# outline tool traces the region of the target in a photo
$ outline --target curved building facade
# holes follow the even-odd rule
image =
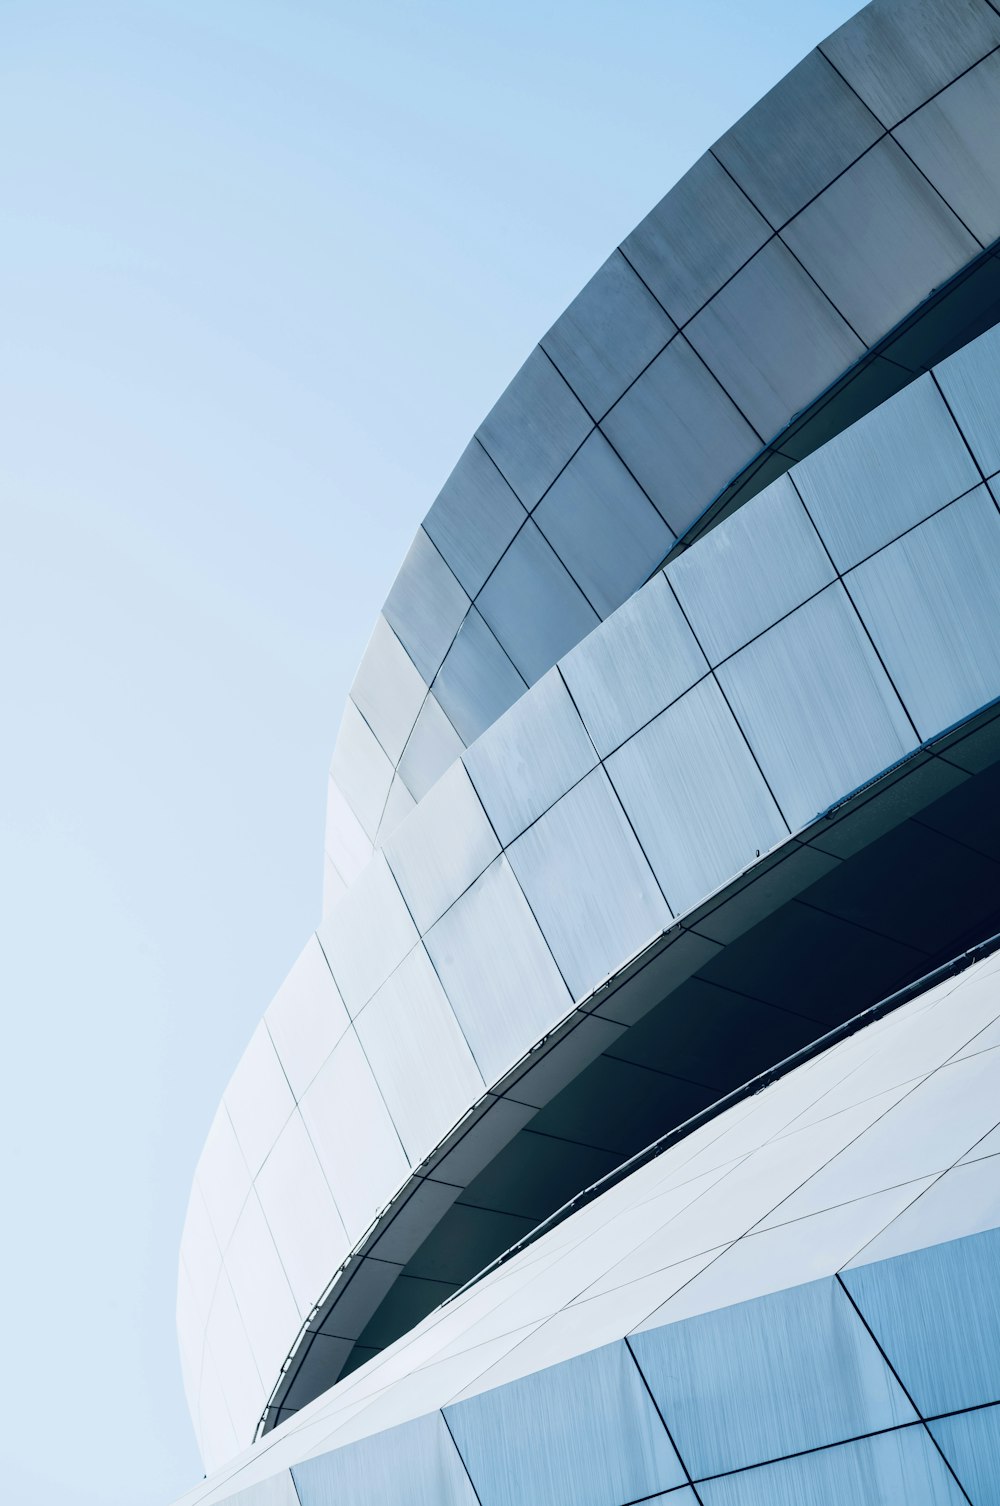
[[[998,1500],[1000,1275],[1000,987],[992,950],[1000,924],[1000,10],[986,0],[873,0],[735,125],[627,238],[543,339],[473,438],[420,529],[376,625],[349,697],[330,772],[324,916],[254,1034],[223,1096],[198,1166],[182,1241],[177,1311],[185,1384],[209,1479],[191,1502],[579,1502],[962,1501]]]

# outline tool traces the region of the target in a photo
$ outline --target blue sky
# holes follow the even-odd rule
[[[5,732],[1,740],[3,1071],[3,1498],[48,1506],[162,1506],[201,1475],[183,1398],[172,1322],[176,1258],[190,1178],[211,1115],[252,1028],[319,916],[325,776],[342,704],[373,620],[415,528],[474,428],[535,342],[613,246],[724,128],[856,6],[831,0],[604,0],[412,0],[90,0],[0,2],[0,272],[3,282],[0,606]]]

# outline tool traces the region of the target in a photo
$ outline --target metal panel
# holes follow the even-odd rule
[[[697,542],[697,548],[678,555],[665,572],[710,662],[716,665],[834,579],[833,568],[790,480],[782,477]]]
[[[780,622],[721,666],[716,673],[774,794],[793,831],[915,747],[918,741],[841,587],[835,584]]]
[[[814,51],[793,69],[711,148],[771,224],[781,226],[883,134],[880,124],[819,51]]]
[[[492,460],[477,440],[473,439],[467,447],[425,518],[423,526],[468,595],[475,596],[525,518],[524,509]]]
[[[301,1506],[393,1506],[477,1506],[477,1498],[441,1414],[436,1412],[369,1439],[365,1439],[293,1465],[292,1473]]]
[[[558,371],[542,350],[536,347],[480,427],[477,436],[527,510],[531,511],[592,427],[592,420]]]
[[[606,617],[642,585],[673,543],[673,534],[600,432],[592,433],[550,489],[535,512],[535,521],[601,617]]]
[[[838,568],[844,571],[979,482],[979,474],[929,374],[924,376],[796,466],[793,479]]]
[[[251,1179],[224,1102],[214,1116],[197,1168],[196,1177],[204,1195],[205,1203],[219,1247],[224,1252],[229,1242],[240,1212],[250,1191]]]
[[[313,935],[308,942],[269,1006],[264,1018],[293,1094],[299,1098],[348,1025],[349,1017],[317,939]]]
[[[916,1420],[914,1410],[836,1281],[827,1278],[719,1311],[634,1335],[631,1342],[639,1364],[689,1471],[696,1479]]]
[[[501,842],[505,846],[596,765],[598,758],[558,670],[553,668],[467,751],[463,760]]]
[[[706,661],[662,574],[657,574],[648,584],[567,656],[560,666],[590,734],[601,755],[605,756],[703,676],[707,669]]]
[[[384,847],[385,855],[419,931],[424,932],[496,857],[501,847],[462,762],[454,763]]]
[[[418,933],[383,854],[377,854],[339,904],[320,925],[317,935],[343,999],[352,1016],[358,1012],[417,941]]]
[[[674,914],[680,914],[789,833],[716,682],[708,677],[637,734],[608,760],[608,771]]]
[[[674,325],[619,251],[615,252],[571,303],[540,343],[593,417],[600,418],[676,331]]]
[[[422,527],[416,535],[385,602],[383,613],[426,683],[430,684],[468,609],[469,598]]]
[[[990,1408],[966,1413],[932,1422],[929,1429],[971,1501],[977,1506],[1000,1506],[1000,1408]]]
[[[1000,470],[1000,327],[995,327],[939,365],[934,372],[960,429],[984,473],[989,476]]]
[[[685,329],[685,334],[758,433],[768,438],[777,434],[803,406],[803,397],[821,392],[864,353],[865,347],[780,240],[774,237],[706,306]]]
[[[474,607],[469,613],[450,650],[434,683],[433,692],[464,743],[470,744],[523,693],[527,684]]]
[[[712,155],[706,153],[622,243],[622,251],[677,325],[685,323],[720,285],[757,251],[770,235],[770,227]]]
[[[978,252],[978,244],[892,138],[884,138],[784,228],[781,235],[861,338],[871,346]]]
[[[333,780],[345,799],[352,813],[370,839],[374,840],[394,773],[393,765],[352,701],[347,699],[337,738],[331,768]],[[326,843],[343,876],[350,882],[354,877],[341,866],[336,824]],[[348,850],[357,849],[357,838],[352,834],[348,834]],[[331,821],[337,823],[335,808],[329,812]]]
[[[481,592],[476,605],[522,676],[530,685],[597,624],[597,616],[535,524],[529,519],[516,537]]]
[[[300,1313],[307,1315],[348,1253],[350,1247],[347,1234],[300,1114],[296,1111],[281,1132],[259,1174],[255,1186],[265,1218]]]
[[[580,782],[508,848],[509,860],[575,999],[583,997],[666,926],[671,915],[649,866],[627,822],[603,769],[596,769]]]
[[[625,1345],[619,1342],[447,1408],[444,1413],[483,1506],[615,1506],[685,1484],[685,1474]]]
[[[388,795],[377,835],[378,846],[382,847],[393,832],[414,808],[416,801],[398,774],[394,778]]]
[[[294,1099],[266,1025],[262,1020],[255,1030],[226,1089],[224,1101],[251,1176],[256,1174],[293,1109]]]
[[[346,889],[371,858],[373,850],[373,838],[367,834],[332,774],[328,780],[325,834],[325,851],[335,866],[341,886]],[[364,723],[349,700],[345,711]],[[391,785],[391,767],[390,778],[380,797],[384,809],[385,793]],[[387,763],[378,747],[379,763]],[[365,733],[370,737],[369,729],[365,728]]]
[[[427,697],[414,724],[398,767],[398,773],[415,799],[419,801],[461,753],[464,745],[436,698],[436,693],[432,692]]]
[[[474,1101],[486,1090],[441,984],[422,946],[416,947],[390,977],[360,1015],[355,1028],[411,1164],[417,1165],[440,1141]]]
[[[604,419],[601,427],[675,533],[683,533],[700,511],[760,449],[760,439],[684,338],[679,336],[665,349]]]
[[[950,86],[897,128],[895,134],[903,147],[984,246],[1000,237],[1000,157],[994,147],[1000,128],[1000,54],[993,54]]]
[[[527,1043],[537,1040],[569,1010],[572,1000],[506,859],[499,858],[426,935],[425,944],[487,1084],[494,1082],[523,1054]]]
[[[296,1304],[256,1194],[252,1192],[245,1203],[226,1254],[226,1268],[260,1376],[268,1386],[278,1374],[299,1331],[302,1316]]]
[[[924,1417],[1000,1400],[1000,1291],[996,1279],[1000,1250],[1000,1231],[995,1230],[845,1271],[842,1278],[877,1340]]]
[[[923,739],[959,721],[1000,694],[1000,516],[986,488],[982,486],[903,537],[849,574],[846,583],[898,690]]]
[[[394,632],[380,613],[351,689],[351,696],[388,756],[394,763],[398,760],[426,693],[426,685]]]
[[[409,1168],[401,1143],[353,1028],[345,1034],[299,1103],[300,1111],[352,1243],[360,1236],[378,1210],[386,1205],[402,1183]],[[363,1125],[363,1141],[359,1133]]]
[[[1000,1225],[1000,1155],[995,1154],[954,1166],[938,1177],[862,1250],[854,1257],[853,1265],[859,1265],[889,1258],[933,1244],[990,1230]]]
[[[880,0],[879,4],[864,8],[822,43],[822,51],[884,124],[891,127],[1000,43],[1000,18],[984,0]]]

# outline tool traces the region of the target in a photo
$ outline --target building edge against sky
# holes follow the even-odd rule
[[[376,625],[349,698],[331,767],[324,918],[261,1022],[225,1092],[197,1170],[181,1250],[177,1321],[187,1395],[210,1480],[188,1499],[270,1501],[626,1502],[674,1491],[678,1500],[985,1500],[1000,1468],[997,1271],[1000,998],[987,943],[1000,929],[1000,329],[1000,11],[988,0],[875,0],[812,53],[718,142],[618,248],[545,337],[480,427],[419,531]],[[738,1088],[901,988],[908,1001],[748,1098]],[[725,1355],[752,1353],[761,1393],[749,1399]],[[622,1177],[615,1169],[670,1131],[670,1147]],[[973,969],[936,982],[961,953]]]

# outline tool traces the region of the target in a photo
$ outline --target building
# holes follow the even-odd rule
[[[209,1475],[191,1504],[614,1506],[651,1498],[725,1506],[765,1502],[947,1503],[1000,1501],[1000,823],[1000,10],[987,0],[875,0],[810,55],[706,154],[617,249],[543,339],[474,436],[416,536],[375,628],[345,709],[330,776],[325,914],[258,1028],[224,1094],[196,1173],[181,1251],[178,1322],[189,1402]]]

